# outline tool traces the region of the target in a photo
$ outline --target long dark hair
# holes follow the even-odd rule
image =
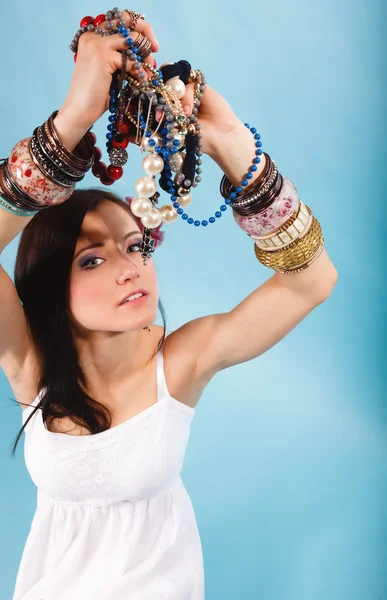
[[[124,208],[138,224],[142,232],[143,226],[139,218],[133,215],[129,205],[117,195],[97,188],[75,190],[69,199],[62,204],[45,209],[36,214],[23,230],[16,257],[14,278],[16,289],[23,306],[31,337],[41,362],[39,389],[46,388],[39,402],[20,430],[13,445],[11,456],[15,454],[22,432],[36,411],[41,409],[44,422],[49,418],[68,416],[78,425],[85,426],[94,434],[107,430],[110,426],[112,417],[109,410],[86,393],[87,382],[80,364],[70,325],[72,317],[69,310],[71,269],[76,245],[86,213],[95,210],[102,201],[108,200]],[[164,307],[159,299],[158,306],[163,319],[164,331],[153,358],[165,341],[166,321]]]

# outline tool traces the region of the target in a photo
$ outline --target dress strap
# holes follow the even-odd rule
[[[165,377],[164,366],[163,347],[157,352],[157,378],[158,398],[158,402],[162,401],[170,396],[168,391]]]

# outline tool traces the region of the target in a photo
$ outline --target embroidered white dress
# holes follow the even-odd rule
[[[157,355],[158,402],[121,424],[99,434],[79,436],[50,432],[43,422],[41,410],[37,411],[25,429],[24,455],[28,471],[37,488],[37,506],[22,556],[12,600],[204,600],[204,571],[202,547],[193,506],[180,476],[195,410],[170,396],[165,381],[162,349]],[[41,398],[42,390],[31,406],[23,409],[23,424]]]

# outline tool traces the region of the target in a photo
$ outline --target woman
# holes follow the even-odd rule
[[[13,600],[136,599],[200,600],[204,598],[204,576],[202,550],[193,507],[180,476],[195,408],[207,383],[221,370],[255,358],[277,343],[331,294],[338,276],[319,238],[319,247],[301,265],[290,261],[291,252],[306,240],[312,221],[288,243],[275,252],[266,251],[267,261],[289,257],[288,268],[277,272],[229,313],[212,315],[190,321],[166,337],[165,328],[153,325],[159,308],[157,278],[153,260],[143,265],[140,250],[143,227],[128,205],[113,194],[99,190],[79,190],[32,217],[27,215],[29,189],[25,182],[24,197],[15,198],[15,187],[7,187],[6,177],[15,175],[11,167],[1,180],[0,243],[1,250],[23,229],[15,270],[15,286],[1,268],[0,363],[23,410],[26,465],[38,489],[38,504],[23,554],[14,593]],[[121,66],[122,36],[98,36],[90,31],[80,37],[76,65],[67,98],[53,121],[55,132],[69,153],[76,150],[93,123],[106,111],[112,76]],[[207,86],[202,96],[198,118],[203,136],[203,151],[216,161],[232,186],[237,186],[256,152],[256,140],[220,95]],[[267,154],[251,170],[250,184],[238,199],[247,197],[248,191],[266,185],[265,197],[278,185],[267,206],[272,209],[286,183],[273,168],[270,181]],[[300,202],[294,215],[269,235],[257,236],[257,258],[264,262],[260,251],[283,230],[289,232],[300,217]],[[158,47],[152,27],[141,18],[136,19],[130,35],[135,41],[141,32],[150,40],[155,53]],[[248,234],[253,221],[244,214],[242,206],[233,214]],[[193,85],[189,83],[182,102],[192,114],[194,98]],[[38,197],[45,206],[54,200],[41,191]],[[140,75],[130,60],[126,66],[135,78]],[[121,13],[126,25],[133,24],[130,12]],[[46,180],[49,196],[53,181]],[[136,292],[146,294],[135,300]],[[146,61],[153,64],[152,53]]]

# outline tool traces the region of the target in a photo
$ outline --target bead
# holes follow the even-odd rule
[[[151,201],[147,198],[141,197],[137,198],[134,198],[131,203],[130,207],[132,211],[135,216],[140,217],[144,216],[149,213],[152,209],[153,206]]]
[[[109,150],[109,155],[111,163],[114,166],[121,166],[125,165],[128,160],[128,154],[126,150],[121,148],[115,148],[110,151]]]
[[[95,145],[97,140],[96,136],[93,132],[89,131],[86,135],[89,140],[93,146]]]
[[[110,179],[117,180],[121,178],[123,174],[123,170],[122,166],[118,166],[110,165],[107,169],[107,174]]]
[[[95,177],[99,177],[98,178],[107,173],[107,165],[103,162],[97,162],[93,164],[92,168],[92,172]]]
[[[93,23],[95,27],[99,27],[106,19],[106,18],[105,14],[100,14],[94,19]]]
[[[150,197],[154,195],[157,190],[156,183],[153,178],[149,177],[141,177],[136,181],[135,188],[136,192],[139,196],[146,197]]]
[[[127,138],[121,139],[123,140],[118,140],[114,138],[113,140],[112,138],[112,144],[113,148],[120,148],[124,149],[128,146],[129,142],[129,139]]]
[[[93,149],[93,153],[94,159],[95,162],[99,162],[101,160],[102,156],[102,152],[100,148],[95,146]]]
[[[90,16],[85,16],[80,22],[80,26],[81,28],[86,27],[91,24],[92,24],[94,19]]]
[[[115,181],[111,179],[104,175],[100,178],[101,183],[105,185],[112,185],[114,182]]]

